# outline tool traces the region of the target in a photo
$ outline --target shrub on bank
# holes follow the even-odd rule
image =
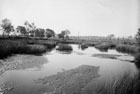
[[[135,61],[134,59],[135,65],[138,67],[136,68],[140,68],[140,53],[137,53],[135,56]]]
[[[116,50],[119,52],[130,53],[134,54],[132,53],[137,53],[139,51],[139,47],[134,45],[130,45],[120,44],[116,46]]]
[[[45,42],[41,44],[47,46],[47,48],[50,48],[48,49],[56,47],[57,43],[55,42]]]
[[[0,41],[0,58],[4,58],[13,54],[40,54],[46,52],[47,49],[48,48],[42,45],[29,45],[25,43],[13,41]]]
[[[25,50],[25,54],[41,54],[47,51],[47,48],[45,46],[41,45],[26,45]]]
[[[95,45],[95,48],[102,50],[106,50],[111,49],[116,47],[116,45],[112,43],[108,43],[104,42],[105,43],[102,43]]]
[[[72,51],[73,49],[70,45],[66,44],[60,44],[59,44],[57,49],[56,47],[56,50],[65,51]]]
[[[30,45],[35,44],[44,45],[45,46],[49,49],[56,47],[57,43],[58,42],[50,41],[44,40],[46,41],[42,40],[31,40],[27,42],[29,43],[27,44],[32,44]]]
[[[92,88],[90,88],[91,86],[89,87],[87,87],[87,92],[91,92],[88,94],[95,94],[93,93],[98,94],[140,94],[140,74],[138,74],[133,77],[128,73],[123,74],[121,77],[117,78],[114,78],[114,79],[103,82],[98,83],[98,81],[96,84],[96,82],[93,84],[92,84]]]
[[[82,51],[83,50],[89,47],[88,46],[86,43],[82,43],[81,46]]]

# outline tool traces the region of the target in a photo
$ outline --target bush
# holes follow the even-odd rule
[[[47,42],[45,43],[41,43],[46,46],[48,46],[46,47],[50,49],[51,48],[55,48],[57,44],[56,42]]]
[[[81,49],[83,50],[89,47],[88,46],[88,45],[84,43],[81,44]]]
[[[41,45],[29,45],[25,46],[25,54],[41,54],[47,51],[47,48],[45,46]]]
[[[135,56],[135,61],[134,59],[135,64],[139,69],[140,67],[140,53],[137,53]]]
[[[115,48],[117,46],[115,44],[111,43],[103,42],[105,43],[102,43],[95,45],[95,49],[96,48],[102,51],[103,49],[103,51],[107,51],[109,49]]]
[[[48,48],[42,45],[29,45],[20,41],[0,41],[0,58],[4,58],[13,54],[40,54],[46,52],[47,49]]]
[[[35,41],[37,40],[32,40],[27,42],[29,43],[27,44],[37,44],[47,46],[48,50],[49,49],[56,47],[57,43],[57,42],[50,41],[46,41],[45,39],[45,41],[43,40]]]
[[[116,46],[116,49],[118,52],[131,53],[133,54],[138,52],[139,51],[139,47],[134,45],[130,45],[120,44]]]
[[[70,45],[66,44],[60,44],[59,44],[57,49],[56,47],[56,50],[65,51],[72,51],[73,49]]]

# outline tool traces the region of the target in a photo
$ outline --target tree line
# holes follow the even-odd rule
[[[12,22],[8,19],[7,18],[2,20],[0,25],[2,29],[2,32],[3,30],[2,36],[16,36],[31,37],[35,37],[50,38],[55,38],[53,37],[64,38],[62,39],[67,38],[69,38],[70,31],[68,29],[60,31],[62,32],[58,34],[55,33],[55,31],[49,28],[45,29],[36,27],[35,23],[30,23],[27,21],[25,21],[23,26],[17,26],[15,29],[14,26],[13,27]]]

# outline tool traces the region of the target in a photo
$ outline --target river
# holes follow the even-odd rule
[[[133,77],[138,72],[137,68],[134,63],[128,62],[134,59],[134,57],[128,54],[120,53],[115,50],[109,50],[106,52],[102,52],[93,47],[88,47],[87,49],[83,50],[79,49],[78,45],[71,45],[74,51],[70,52],[64,52],[58,51],[55,49],[49,52],[44,53],[42,56],[24,55],[15,55],[10,57],[3,61],[4,62],[23,62],[24,60],[25,65],[23,64],[19,66],[16,66],[16,68],[10,68],[3,72],[0,77],[0,82],[1,86],[6,87],[7,87],[7,94],[54,94],[52,93],[45,93],[47,89],[47,85],[42,83],[38,83],[37,80],[42,78],[47,77],[58,74],[58,73],[62,73],[65,71],[77,68],[78,67],[84,65],[88,65],[92,66],[99,67],[98,75],[100,76],[95,79],[105,81],[109,79],[109,80],[115,77],[119,77],[123,75],[124,73],[128,73]],[[1,69],[4,66],[2,65]]]

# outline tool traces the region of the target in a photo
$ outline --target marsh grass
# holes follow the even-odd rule
[[[135,60],[134,61],[137,68],[140,68],[140,53],[136,53],[138,54],[135,54]]]
[[[86,43],[82,43],[81,45],[81,49],[84,50],[89,47],[88,46]]]
[[[92,89],[92,90],[94,90],[89,92],[93,92],[88,94],[93,94],[91,93],[96,94],[140,94],[140,79],[139,75],[137,75],[134,77],[130,77],[129,73],[127,73],[125,74],[119,78],[117,79],[113,78],[115,79],[108,81],[110,82],[103,82],[99,84],[100,83],[94,83],[94,85]]]
[[[95,44],[95,48],[99,49],[101,51],[108,51],[108,49],[112,49],[116,47],[117,46],[113,43],[104,42],[96,45]]]
[[[120,44],[116,46],[116,50],[119,52],[128,53],[132,53],[133,54],[139,52],[139,47],[135,45],[130,45],[124,44]]]
[[[57,44],[58,43],[53,41],[49,40],[51,41],[45,40],[30,40],[29,39],[28,44],[34,45],[33,44],[43,45],[47,47],[48,49],[55,48]]]
[[[25,55],[26,54],[41,54],[47,51],[47,48],[45,46],[41,45],[26,45],[25,49],[26,49]]]
[[[58,48],[56,48],[56,50],[63,51],[72,51],[73,50],[72,46],[71,46],[67,44],[60,44],[62,43],[58,44]]]
[[[48,48],[42,45],[38,45],[36,44],[32,45],[28,45],[27,43],[20,41],[9,41],[11,40],[7,41],[8,40],[4,41],[0,41],[0,58],[4,58],[13,54],[35,54],[35,55],[44,53],[44,51],[45,53],[47,49]]]

